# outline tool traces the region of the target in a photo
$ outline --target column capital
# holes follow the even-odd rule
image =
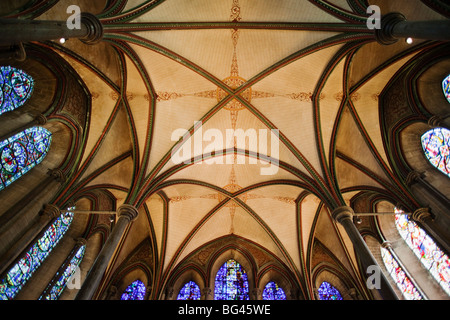
[[[383,45],[390,45],[395,43],[399,40],[394,36],[393,31],[396,24],[406,21],[406,17],[402,14],[397,12],[392,12],[385,15],[381,18],[381,28],[375,30],[375,34],[377,42]]]
[[[428,220],[432,220],[433,218],[433,217],[428,208],[420,208],[413,212],[413,213],[411,216],[412,220],[419,222],[424,222]]]
[[[343,207],[339,207],[333,210],[332,215],[333,219],[337,222],[342,223],[342,221],[347,220],[345,219],[351,220],[355,214],[352,208],[347,206],[341,206]]]
[[[211,296],[212,291],[211,288],[207,287],[205,287],[201,289],[201,296],[203,296],[205,300],[208,300],[208,297]]]
[[[35,119],[36,123],[39,125],[45,125],[47,122],[47,118],[46,116],[42,114],[38,114]]]
[[[428,125],[433,128],[435,128],[441,126],[442,118],[436,115],[432,115],[428,120]]]
[[[386,241],[382,243],[381,246],[383,248],[387,249],[392,248],[392,243],[388,241]]]
[[[41,213],[51,219],[58,217],[61,213],[59,208],[55,205],[51,204],[45,204],[43,209]]]
[[[75,239],[76,241],[76,245],[81,246],[83,246],[87,244],[87,240],[84,238],[80,238],[82,237]]]
[[[66,177],[64,173],[61,169],[57,168],[55,169],[48,169],[48,175],[49,175],[55,179],[56,181],[61,183],[65,182],[67,178]]]
[[[103,26],[100,20],[94,15],[90,13],[84,12],[82,13],[81,14],[81,23],[85,25],[88,33],[85,37],[79,39],[84,43],[87,44],[95,44],[101,41],[102,40],[104,31],[103,30]]]
[[[174,293],[174,288],[172,287],[168,287],[166,290],[166,299],[171,299],[173,297]]]
[[[262,293],[263,291],[259,288],[253,288],[252,291],[253,297],[257,300],[262,300]]]
[[[418,179],[422,177],[422,176],[419,172],[415,171],[411,171],[407,176],[405,181],[407,186],[409,187],[414,184],[418,182]]]
[[[138,217],[139,213],[138,209],[135,207],[131,205],[127,204],[124,204],[120,206],[117,211],[118,212],[118,216],[119,218],[124,217],[130,221],[128,222],[131,222],[135,220]]]

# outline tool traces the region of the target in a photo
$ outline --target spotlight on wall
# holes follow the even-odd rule
[[[64,44],[66,41],[66,39],[64,38],[62,38],[58,41],[62,44]]]
[[[412,44],[413,42],[413,38],[409,37],[406,39],[406,43],[408,44]]]

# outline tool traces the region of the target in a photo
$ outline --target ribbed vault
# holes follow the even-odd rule
[[[446,19],[428,4],[434,1],[370,1],[274,0],[172,0],[84,1],[64,0],[45,8],[37,4],[26,11],[38,19],[65,19],[62,8],[77,3],[83,10],[97,14],[105,26],[104,42],[92,47],[71,39],[63,45],[53,41],[41,44],[60,56],[75,70],[91,95],[86,138],[83,142],[77,167],[55,200],[60,206],[78,199],[87,192],[105,190],[116,198],[116,208],[125,203],[135,205],[142,213],[126,234],[111,263],[100,291],[104,293],[110,281],[122,281],[131,261],[149,278],[153,298],[163,298],[167,284],[173,284],[176,276],[203,252],[216,253],[218,243],[251,252],[241,244],[246,241],[274,260],[275,267],[286,270],[286,281],[295,282],[303,299],[314,297],[315,278],[322,270],[333,273],[363,295],[367,295],[352,246],[343,229],[330,218],[332,208],[351,204],[352,198],[360,192],[375,192],[390,200],[414,206],[415,202],[392,165],[391,151],[386,148],[386,139],[379,107],[380,98],[393,77],[415,58],[441,45],[434,42],[415,41],[412,46],[401,41],[388,47],[376,43],[373,34],[365,25],[365,9],[369,3],[379,5],[383,12],[400,11],[410,20]],[[224,141],[228,129],[255,130],[257,142],[265,139],[261,132],[269,132],[267,149],[262,151],[249,143],[240,146],[234,140]],[[209,130],[220,132],[224,138],[223,148],[212,155],[204,150],[211,143],[200,136]],[[175,163],[171,153],[184,147],[191,152],[191,164]],[[137,263],[134,258],[143,242],[152,257]],[[279,150],[272,150],[271,129],[279,132]],[[185,129],[191,136],[185,139],[171,139],[176,129]],[[274,160],[280,163],[273,175],[260,174]],[[266,265],[256,264],[258,274]],[[209,264],[212,256],[203,257]]]

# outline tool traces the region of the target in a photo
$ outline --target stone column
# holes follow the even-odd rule
[[[10,132],[0,137],[0,141],[3,141],[10,138],[15,135],[25,130],[35,126],[41,126],[46,124],[47,123],[47,119],[44,114],[39,114],[34,120],[18,128],[17,128]]]
[[[105,300],[119,300],[119,294],[118,290],[116,286],[112,285],[112,287],[111,285],[107,291],[106,295]]]
[[[418,39],[442,41],[446,41],[450,40],[450,35],[448,31],[450,28],[450,20],[422,21],[407,21],[404,15],[396,12],[392,12],[382,17],[381,22],[381,29],[377,29],[375,33],[377,40],[380,44],[387,45],[393,44],[401,38],[409,38],[409,37]]]
[[[88,13],[81,13],[80,24],[79,28],[69,28],[66,21],[24,20],[26,19],[0,19],[0,28],[2,31],[2,36],[0,39],[0,45],[4,46],[33,41],[41,41],[77,38],[88,44],[93,44],[99,42],[103,36],[103,27],[101,22],[95,15]]]
[[[254,300],[262,300],[262,290],[259,288],[254,288],[252,291],[252,295]]]
[[[58,207],[51,204],[46,204],[43,210],[40,214],[39,218],[35,224],[17,241],[14,244],[0,259],[0,274],[4,272],[14,261],[32,242],[42,232],[45,227],[47,227],[52,220],[60,216],[60,211]]]
[[[212,294],[212,292],[211,288],[207,287],[206,287],[202,289],[201,290],[201,300],[211,300],[213,299]]]
[[[118,208],[118,219],[111,233],[90,270],[75,300],[91,300],[99,285],[111,259],[126,229],[130,224],[133,221],[138,217],[138,210],[133,206],[125,204]]]
[[[0,216],[0,241],[4,233],[8,230],[10,226],[14,224],[22,217],[21,212],[29,205],[36,201],[36,199],[41,198],[46,189],[51,186],[55,184],[59,184],[63,183],[66,179],[64,172],[60,169],[55,169],[51,170],[48,170],[48,176],[44,180],[10,208],[6,212]]]
[[[341,224],[344,228],[353,244],[356,254],[360,261],[364,272],[370,266],[376,266],[379,268],[378,264],[353,222],[354,213],[352,208],[348,207],[338,207],[331,213],[334,220]],[[378,292],[384,300],[399,300],[388,281],[382,272],[380,272],[380,289],[377,288]]]
[[[167,287],[165,291],[164,300],[173,300],[174,296],[174,290],[173,286],[169,286],[171,287]]]

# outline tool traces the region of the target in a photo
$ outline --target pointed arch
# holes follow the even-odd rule
[[[328,282],[324,281],[320,286],[318,289],[318,295],[320,300],[343,300],[342,296],[338,289],[337,289]]]
[[[140,280],[136,280],[133,282],[126,288],[121,297],[121,300],[144,300],[146,293],[146,288],[145,284],[141,281]]]
[[[450,75],[448,75],[442,82],[442,86],[443,92],[448,102],[450,103]]]
[[[426,157],[431,164],[437,169],[449,177],[450,177],[450,130],[443,128],[435,128],[424,133],[421,138],[422,147]]]
[[[249,300],[249,286],[248,277],[246,272],[242,266],[234,259],[230,259],[222,265],[222,266],[218,271],[215,278],[215,285],[214,300]]]
[[[29,171],[38,164],[43,161],[49,151],[52,139],[52,133],[43,127],[32,127],[21,132],[8,139],[0,142],[0,154],[1,158],[0,165],[0,190],[4,189]]]
[[[270,281],[265,287],[262,293],[262,296],[263,300],[286,300],[286,295],[284,291],[281,287],[277,286],[279,285],[273,281]]]
[[[0,66],[0,115],[6,112],[12,111],[23,105],[31,96],[34,86],[34,79],[22,70],[9,66]]]
[[[47,287],[43,292],[39,299],[40,300],[58,300],[61,295],[67,286],[72,277],[76,273],[83,258],[86,250],[86,245],[82,245],[74,250],[69,256],[67,260],[63,265],[61,269],[57,272],[52,280]]]
[[[177,300],[200,300],[201,296],[201,294],[200,287],[193,281],[189,281],[182,287],[177,297]]]

